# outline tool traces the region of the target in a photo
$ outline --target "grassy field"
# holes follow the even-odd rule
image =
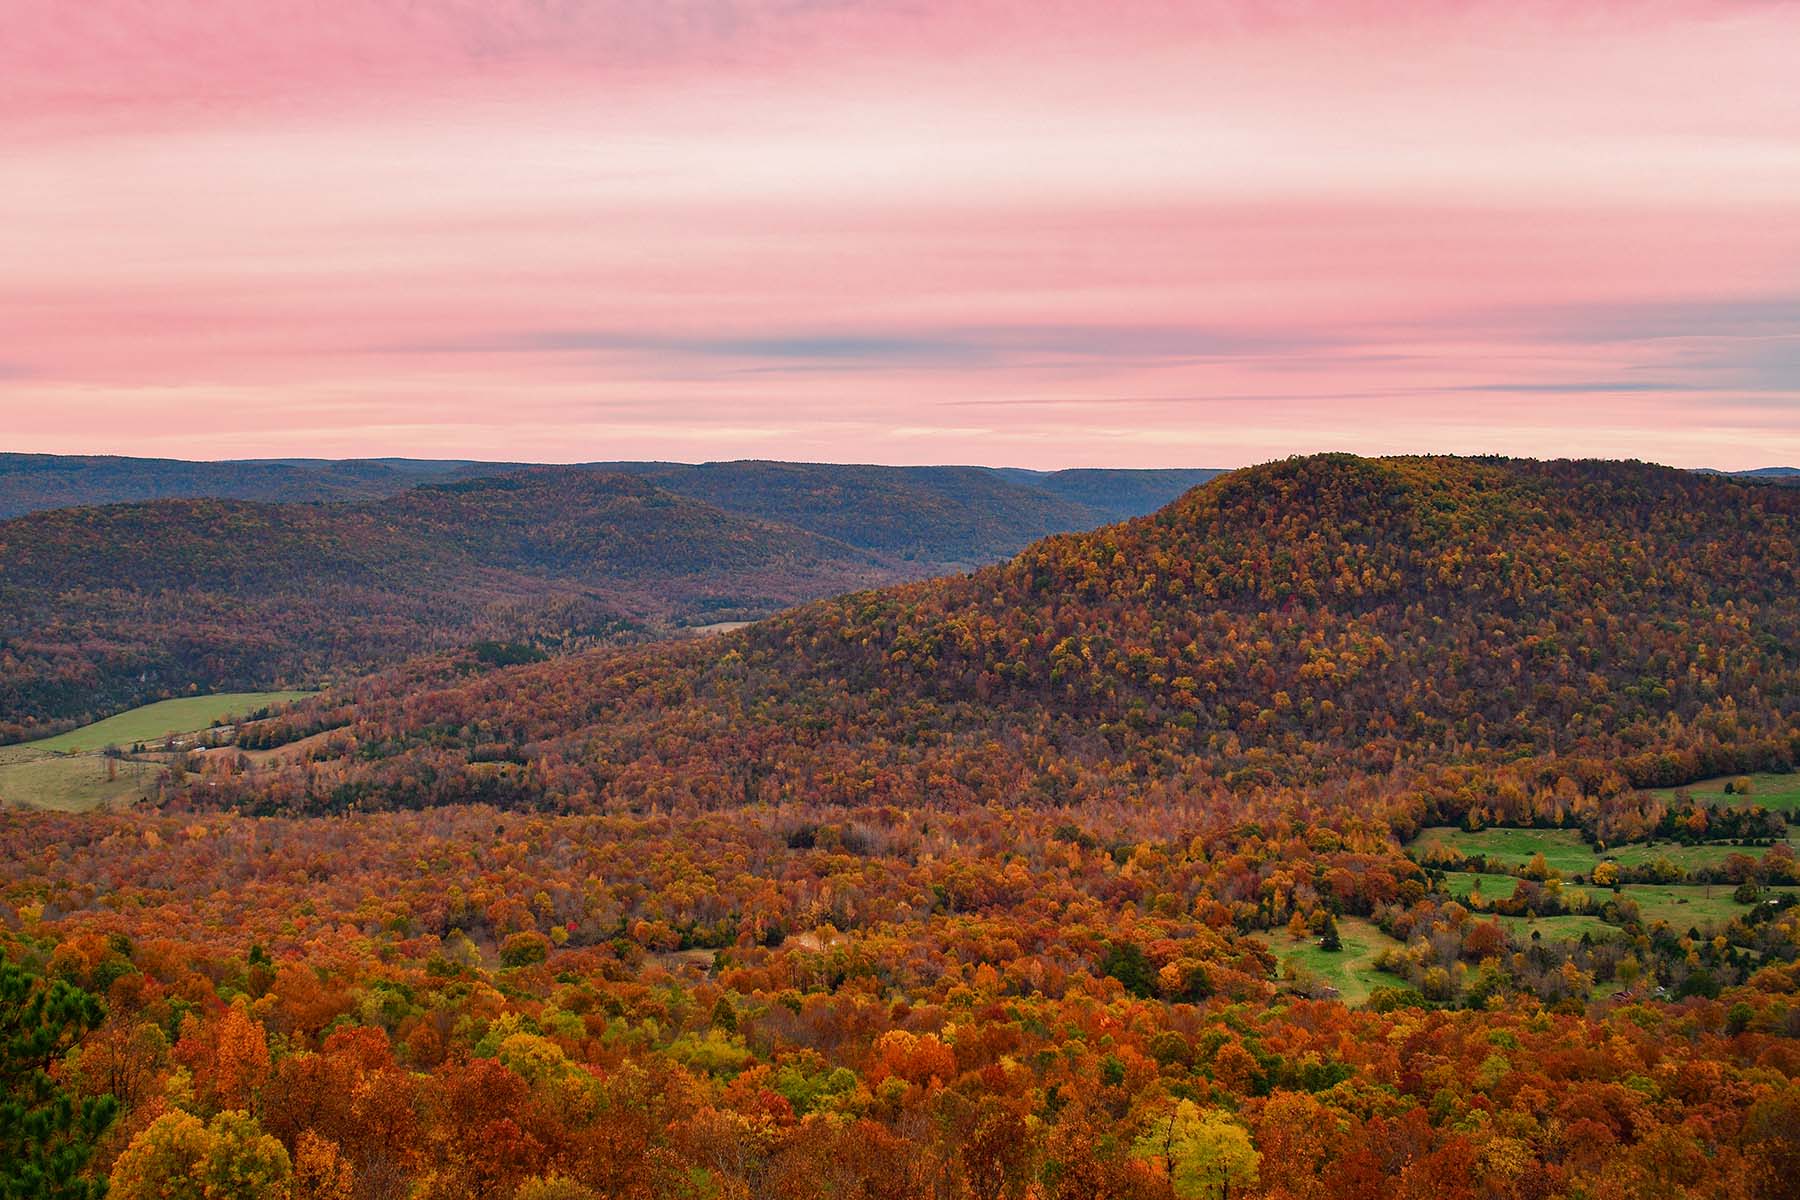
[[[1548,866],[1566,875],[1590,872],[1604,857],[1595,854],[1573,829],[1539,829],[1494,828],[1471,833],[1456,827],[1441,826],[1424,829],[1408,848],[1422,861],[1430,849],[1439,846],[1456,850],[1465,855],[1482,854],[1493,860],[1524,866],[1538,853],[1543,853]]]
[[[144,798],[162,769],[162,763],[119,761],[115,778],[109,780],[107,761],[98,753],[69,756],[48,756],[0,764],[0,807],[18,807],[73,812],[130,804]]]
[[[1526,917],[1498,916],[1500,923],[1512,936],[1529,940],[1534,932],[1544,941],[1576,942],[1585,934],[1596,940],[1621,934],[1619,927],[1607,925],[1596,916],[1584,914],[1547,917]]]
[[[145,797],[164,765],[158,761],[119,761],[114,772],[101,751],[110,745],[126,749],[139,742],[152,749],[169,736],[202,731],[217,722],[310,694],[301,692],[224,693],[184,698],[144,706],[58,736],[0,748],[0,806],[70,811],[82,811],[133,803]]]
[[[1445,873],[1444,879],[1445,887],[1451,896],[1459,900],[1466,899],[1478,883],[1482,893],[1489,900],[1503,899],[1512,896],[1518,881],[1514,876],[1499,874],[1485,874],[1457,871]]]
[[[1744,847],[1722,844],[1687,846],[1672,842],[1644,842],[1613,847],[1597,855],[1575,830],[1559,829],[1548,830],[1495,828],[1472,833],[1453,827],[1434,827],[1424,830],[1408,848],[1421,860],[1432,846],[1452,847],[1465,855],[1481,854],[1494,861],[1520,866],[1526,865],[1536,853],[1543,852],[1547,865],[1565,876],[1590,874],[1598,863],[1612,858],[1623,866],[1639,866],[1665,858],[1684,871],[1718,865],[1734,852],[1761,859],[1767,847]],[[1789,830],[1789,840],[1794,842],[1795,830]]]
[[[280,692],[228,693],[172,699],[143,706],[60,735],[31,742],[7,749],[68,753],[96,751],[112,745],[128,748],[134,743],[159,741],[169,735],[202,731],[215,723],[253,712],[268,705],[291,701],[312,694],[308,692],[284,691]]]
[[[1686,790],[1698,800],[1712,803],[1733,804],[1756,804],[1772,810],[1800,813],[1800,773],[1776,774],[1761,773],[1748,776],[1752,784],[1752,790],[1748,796],[1725,796],[1724,785],[1742,776],[1723,776],[1694,783],[1683,789],[1658,789],[1652,793],[1664,799],[1673,799],[1677,790]]]
[[[1375,987],[1400,985],[1402,980],[1375,970],[1373,962],[1382,949],[1399,944],[1368,921],[1354,917],[1344,917],[1337,920],[1343,949],[1335,952],[1320,950],[1315,937],[1296,944],[1281,930],[1272,931],[1265,940],[1282,964],[1294,963],[1334,987],[1345,1004],[1354,1006],[1363,1003]]]
[[[1635,900],[1646,923],[1665,921],[1676,930],[1720,924],[1748,909],[1733,900],[1733,888],[1727,885],[1674,885],[1632,884],[1623,886],[1618,895]],[[1518,881],[1512,876],[1453,872],[1445,874],[1445,888],[1457,899],[1466,899],[1478,881],[1483,895],[1491,901],[1511,897]],[[1612,930],[1590,915],[1545,918],[1501,917],[1511,931],[1523,927],[1528,937],[1531,928],[1552,929],[1578,938],[1583,928],[1599,937],[1599,930]],[[1597,908],[1612,894],[1610,889],[1565,888],[1565,892],[1584,892]],[[1798,889],[1781,888],[1774,891],[1790,892]]]
[[[1704,886],[1686,885],[1647,885],[1627,886],[1621,894],[1636,900],[1646,922],[1665,921],[1678,931],[1685,931],[1689,926],[1706,927],[1726,920],[1747,910],[1747,906],[1737,904],[1733,899],[1733,888],[1725,885]],[[1775,888],[1771,892],[1794,892],[1794,888]]]

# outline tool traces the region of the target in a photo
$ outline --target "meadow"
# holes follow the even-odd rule
[[[1578,942],[1585,934],[1595,941],[1620,933],[1619,927],[1607,925],[1596,916],[1589,914],[1566,914],[1546,917],[1522,916],[1498,916],[1499,923],[1514,937],[1528,940],[1534,937],[1547,941]]]
[[[0,806],[77,812],[131,804],[145,797],[167,763],[156,751],[168,737],[201,732],[214,725],[312,694],[298,691],[273,691],[192,696],[152,703],[52,737],[0,748]],[[101,752],[111,746],[126,751],[136,745],[145,744],[147,753],[111,760]]]
[[[1748,911],[1749,906],[1736,903],[1730,885],[1656,884],[1630,884],[1621,886],[1616,895],[1636,901],[1646,923],[1666,922],[1677,930],[1721,924]],[[1616,930],[1594,914],[1571,914],[1554,917],[1500,917],[1510,932],[1526,934],[1536,931],[1547,937],[1579,938],[1583,931],[1597,936]],[[1489,902],[1509,898],[1519,882],[1514,876],[1456,871],[1444,874],[1444,886],[1452,897],[1465,900],[1477,886]],[[1564,887],[1565,898],[1583,893],[1597,910],[1613,893],[1610,888]],[[1775,888],[1770,893],[1794,892],[1800,889]]]
[[[158,741],[169,736],[200,731],[231,718],[245,716],[272,705],[294,701],[314,693],[304,691],[273,691],[212,694],[177,698],[148,704],[55,736],[8,748],[53,753],[77,753],[102,750],[108,746],[127,748],[136,743]]]
[[[1408,848],[1421,862],[1432,847],[1445,847],[1469,856],[1481,855],[1494,862],[1523,867],[1542,852],[1546,865],[1566,878],[1589,875],[1600,862],[1611,860],[1629,868],[1646,865],[1665,859],[1682,871],[1718,866],[1733,854],[1745,854],[1757,859],[1767,852],[1767,847],[1721,843],[1686,845],[1671,841],[1652,841],[1612,846],[1598,852],[1584,840],[1576,829],[1490,828],[1475,832],[1444,826],[1424,829]],[[1790,828],[1789,841],[1794,844],[1795,832]]]
[[[1341,950],[1325,951],[1315,936],[1294,943],[1281,931],[1274,931],[1266,940],[1282,965],[1284,974],[1290,965],[1299,968],[1303,974],[1318,978],[1336,990],[1341,1001],[1352,1006],[1364,1003],[1374,988],[1403,986],[1405,981],[1375,969],[1374,960],[1383,950],[1401,945],[1367,920],[1354,917],[1339,917],[1338,922]]]
[[[1800,812],[1800,772],[1784,773],[1759,773],[1746,776],[1721,776],[1697,782],[1678,789],[1657,789],[1652,793],[1666,800],[1674,800],[1678,792],[1686,792],[1698,800],[1710,803],[1740,804],[1749,803],[1788,813]],[[1727,784],[1746,778],[1751,782],[1751,789],[1747,795],[1726,795],[1724,789]]]

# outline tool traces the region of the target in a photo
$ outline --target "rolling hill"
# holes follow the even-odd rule
[[[1206,470],[1033,473],[975,467],[893,467],[751,461],[704,464],[618,464],[658,485],[732,511],[776,520],[907,561],[934,565],[934,572],[983,565],[1010,556],[1030,542],[1053,533],[1091,528],[1150,511],[1218,472]]]
[[[307,460],[210,462],[106,456],[0,454],[0,520],[49,509],[168,499],[220,498],[280,502],[370,499],[390,495],[419,484],[469,473],[501,473],[516,467],[448,461],[404,460]]]
[[[1080,468],[1046,472],[1009,468],[999,472],[1009,479],[1050,493],[1083,506],[1104,519],[1093,524],[1111,523],[1150,513],[1184,492],[1225,473],[1217,469],[1149,469],[1131,470]]]
[[[759,614],[815,596],[897,576],[899,569],[868,553],[801,530],[731,514],[622,475],[546,469],[415,488],[386,499],[345,504],[267,504],[235,500],[179,500],[47,511],[0,524],[0,728],[16,737],[182,692],[309,681],[480,638],[574,645],[617,634],[630,625]]]
[[[755,799],[878,802],[922,794],[981,803],[1145,802],[1158,793],[1320,787],[1308,804],[1368,788],[1416,810],[1530,810],[1570,779],[1564,807],[1591,806],[1640,786],[1667,786],[1721,771],[1792,765],[1800,735],[1800,494],[1640,464],[1318,456],[1233,473],[1193,491],[1149,518],[1038,542],[1009,562],[966,576],[853,594],[804,606],[712,643],[589,655],[458,682],[410,675],[367,681],[357,693],[302,707],[293,731],[342,724],[361,747],[332,803],[414,804],[473,799],[538,806],[639,805],[650,795],[714,805]],[[261,805],[293,803],[293,780],[247,777],[232,794]],[[493,746],[521,768],[493,769]]]

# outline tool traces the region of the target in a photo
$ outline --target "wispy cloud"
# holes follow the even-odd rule
[[[1580,7],[1548,0],[1258,2],[925,0],[915,3],[340,0],[322,22],[316,0],[15,0],[0,45],[0,298],[13,368],[0,367],[0,429],[42,448],[131,450],[197,427],[234,453],[435,453],[451,457],[866,456],[870,443],[922,458],[982,460],[993,446],[1029,446],[1041,466],[1201,458],[1214,465],[1319,446],[1615,453],[1726,464],[1800,458],[1800,219],[1800,121],[1792,81],[1800,6],[1657,0]]]
[[[1486,394],[1553,395],[1656,393],[1690,393],[1697,390],[1694,385],[1669,382],[1643,381],[1599,381],[1572,380],[1560,382],[1471,384],[1450,387],[1443,390],[1452,392]]]
[[[562,329],[484,334],[455,340],[378,344],[368,348],[374,353],[405,355],[624,353],[772,361],[778,371],[796,364],[848,365],[869,364],[964,366],[991,364],[1022,366],[1048,357],[1126,362],[1176,362],[1307,353],[1335,344],[1326,337],[1287,331],[1241,332],[1159,325],[1057,325],[903,331],[793,331],[740,336],[684,337],[605,329]]]
[[[1629,301],[1614,300],[1581,305],[1544,305],[1516,313],[1518,323],[1530,326],[1547,338],[1580,342],[1622,342],[1664,339],[1726,337],[1741,338],[1800,337],[1800,295],[1755,295],[1712,299]]]
[[[983,352],[970,341],[946,337],[814,332],[795,332],[758,336],[720,337],[679,337],[605,330],[558,330],[506,334],[452,343],[430,343],[398,348],[415,353],[540,353],[629,352],[710,358],[773,360],[784,362],[967,363]]]

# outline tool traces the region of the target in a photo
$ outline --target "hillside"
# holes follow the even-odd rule
[[[244,688],[312,680],[479,638],[577,644],[616,634],[627,625],[763,613],[808,598],[897,576],[898,570],[865,552],[798,530],[727,513],[630,478],[584,470],[540,470],[409,490],[389,499],[334,505],[188,499],[51,511],[0,523],[0,731],[23,735],[30,723],[68,723],[186,689]]]
[[[1006,469],[1001,472],[1009,479],[1047,492],[1083,506],[1100,518],[1093,525],[1116,522],[1153,512],[1184,492],[1225,473],[1216,469],[1148,469],[1132,470],[1077,468],[1046,472]]]
[[[1410,805],[1530,809],[1547,795],[1529,762],[1559,762],[1588,808],[1638,785],[1663,785],[1792,758],[1800,696],[1800,494],[1637,464],[1323,456],[1237,472],[1197,489],[1148,519],[1039,542],[1008,563],[975,574],[817,602],[708,645],[598,655],[432,688],[411,677],[369,681],[358,705],[298,718],[321,725],[346,721],[365,750],[347,770],[337,801],[379,805],[478,798],[536,805],[639,804],[648,792],[711,804],[799,798],[872,802],[918,794],[1009,803],[1143,797],[1167,788],[1261,788],[1370,780],[1389,793],[1417,784]],[[291,785],[258,776],[235,794],[279,805]],[[531,770],[499,773],[469,757],[499,744]],[[1431,771],[1474,767],[1486,782],[1427,785]]]
[[[581,644],[631,625],[701,624],[752,617],[847,588],[963,570],[1000,559],[1050,532],[1089,527],[1163,502],[1196,472],[1067,472],[1022,482],[989,468],[901,468],[750,462],[699,465],[634,463],[512,469],[500,464],[398,460],[193,463],[165,460],[5,455],[0,456],[0,510],[100,498],[181,497],[42,510],[0,524],[0,707],[0,740],[29,736],[178,691],[306,683],[479,637]]]
[[[1010,473],[979,467],[896,467],[744,461],[702,464],[619,464],[657,485],[729,510],[779,521],[870,550],[939,568],[969,568],[1011,556],[1030,542],[1055,532],[1091,528],[1117,520],[1120,507],[1132,516],[1151,511],[1184,490],[1180,481],[1160,472],[1104,473],[1126,477],[1153,475],[1150,479],[1094,486],[1090,500],[1070,497],[1034,478],[1016,479]]]

